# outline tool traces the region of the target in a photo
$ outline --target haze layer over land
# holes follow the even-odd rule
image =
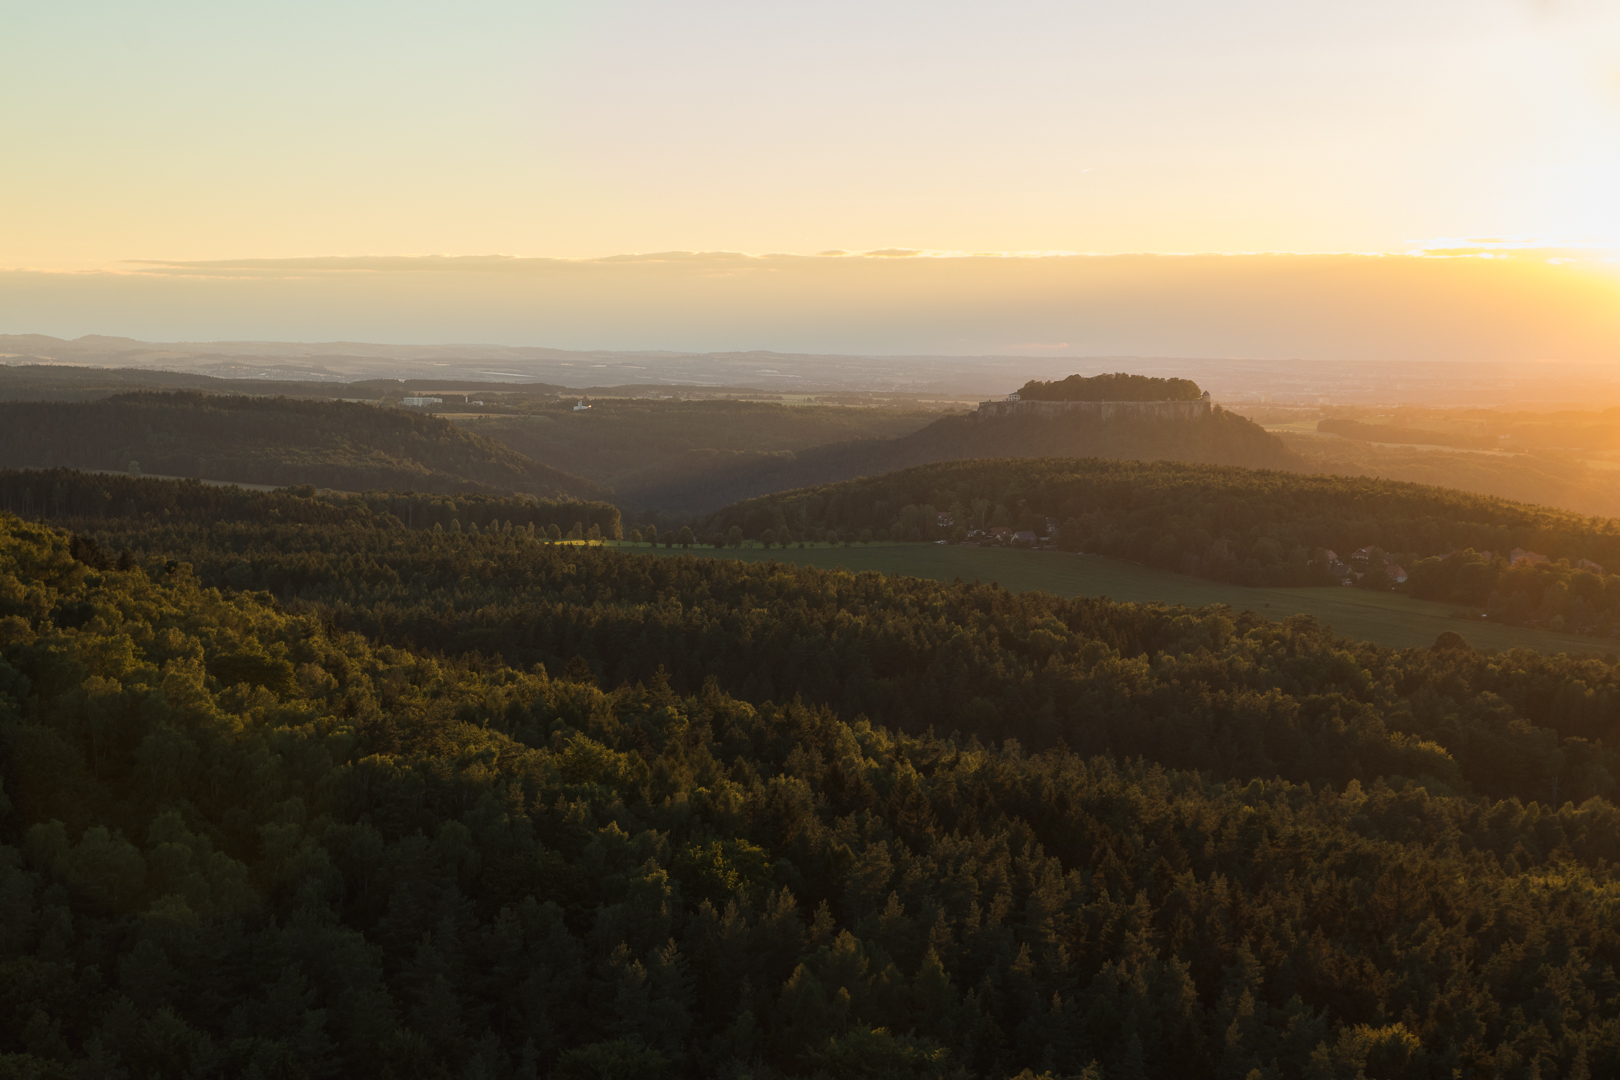
[[[1467,256],[1350,255],[933,257],[921,252],[804,256],[679,252],[608,259],[358,258],[147,262],[89,273],[0,272],[0,331],[54,335],[117,334],[162,341],[492,342],[570,350],[743,351],[924,355],[1235,357],[1332,361],[1620,361],[1620,278],[1594,262],[1556,263],[1548,251],[1487,258],[1474,249]]]

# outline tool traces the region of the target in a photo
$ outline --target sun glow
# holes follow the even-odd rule
[[[1022,0],[992,10],[976,4],[868,5],[846,0],[803,8],[722,2],[505,5],[487,0],[454,9],[407,5],[379,24],[365,4],[142,8],[94,2],[31,6],[8,13],[8,64],[1,66],[0,267],[108,269],[127,259],[281,258],[338,252],[495,251],[586,258],[614,251],[1093,252],[1407,251],[1421,237],[1536,236],[1540,246],[1620,250],[1620,11],[1596,0],[1431,0],[1420,5],[1374,0],[1355,11],[1245,1],[1217,9],[1180,0],[1100,8]]]

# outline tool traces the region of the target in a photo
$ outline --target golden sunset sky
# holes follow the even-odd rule
[[[1443,358],[1620,359],[1620,4],[1612,0],[1368,0],[1360,4],[1155,0],[1139,3],[654,2],[124,3],[0,3],[0,331],[157,337],[497,341],[575,347],[750,348],[976,352],[1038,350],[1328,356],[1360,351]]]

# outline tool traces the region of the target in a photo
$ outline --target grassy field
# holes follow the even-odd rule
[[[1012,591],[1044,590],[1062,596],[1105,596],[1117,601],[1154,602],[1200,606],[1222,604],[1279,619],[1295,614],[1310,614],[1344,636],[1396,647],[1429,646],[1442,631],[1458,631],[1477,649],[1531,648],[1546,652],[1579,654],[1610,651],[1612,645],[1601,640],[1459,618],[1457,605],[1418,600],[1403,595],[1337,587],[1289,588],[1247,588],[1164,572],[1108,557],[923,544],[872,545],[846,548],[734,549],[692,548],[696,557],[783,561],[829,568],[902,574],[944,581],[956,580],[993,582]],[[649,553],[647,546],[624,544],[624,549]],[[660,548],[659,555],[680,554],[680,549]]]

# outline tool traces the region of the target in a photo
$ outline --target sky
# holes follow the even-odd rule
[[[1358,3],[1209,2],[780,2],[712,0],[199,3],[0,0],[0,332],[152,336],[484,340],[579,347],[938,349],[1038,348],[1182,341],[1196,354],[1328,355],[1365,316],[1341,282],[1381,276],[1383,293],[1435,305],[1385,319],[1412,355],[1472,355],[1453,310],[1510,305],[1513,357],[1620,356],[1620,1],[1600,0],[1368,0]],[[1102,287],[1125,255],[1206,255],[1204,289],[1243,297],[1278,264],[1253,252],[1313,256],[1311,317],[1266,332],[1200,313],[1183,261],[1131,262],[1129,297]],[[811,295],[740,284],[738,274],[801,280],[814,255]],[[915,290],[949,278],[948,333]],[[648,258],[669,251],[753,256],[694,276],[691,257]],[[1490,272],[1407,267],[1488,254]],[[1043,307],[1008,291],[1038,278]],[[492,290],[489,256],[508,256]]]

